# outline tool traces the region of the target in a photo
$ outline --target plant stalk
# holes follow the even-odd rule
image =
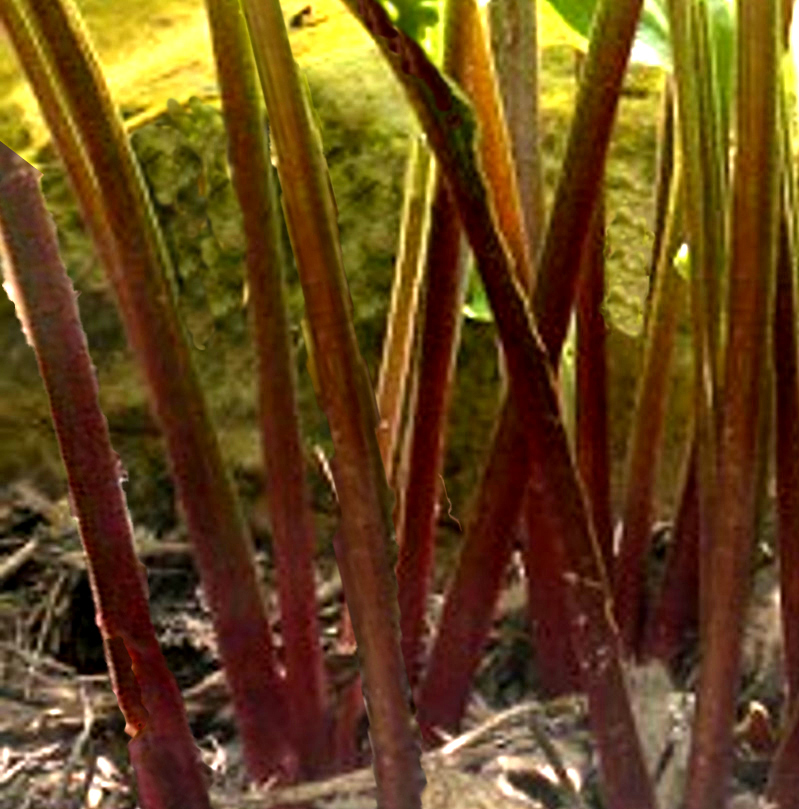
[[[283,196],[283,207],[304,293],[318,397],[329,422],[335,453],[332,464],[341,511],[341,540],[335,550],[358,647],[363,691],[370,723],[374,768],[380,809],[412,809],[420,806],[425,781],[400,644],[396,581],[392,567],[397,554],[392,521],[393,498],[386,479],[376,433],[380,418],[367,369],[359,352],[352,321],[352,303],[347,286],[337,228],[334,197],[318,131],[312,123],[310,104],[291,53],[283,12],[277,0],[244,0],[244,8],[272,129]]]

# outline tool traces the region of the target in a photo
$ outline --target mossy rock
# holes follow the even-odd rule
[[[132,136],[176,267],[179,308],[194,341],[193,355],[230,469],[257,467],[260,454],[256,406],[256,366],[243,299],[244,271],[240,213],[224,163],[225,137],[219,106],[197,100],[174,106]],[[322,136],[338,208],[342,251],[354,307],[356,335],[373,380],[376,384],[398,243],[403,179],[414,121],[401,90],[387,66],[369,50],[303,63],[322,128]],[[52,153],[39,154],[47,202],[56,220],[62,255],[81,296],[79,303],[99,381],[101,402],[110,422],[113,441],[130,475],[126,491],[135,521],[163,531],[176,520],[162,440],[152,423],[143,424],[142,412],[147,410],[145,391],[125,341],[112,296],[83,229],[70,190]],[[634,82],[649,89],[623,98],[608,173],[611,243],[615,246],[608,259],[608,318],[612,334],[627,332],[610,340],[612,427],[614,470],[618,481],[629,422],[640,343],[639,311],[646,293],[648,263],[646,211],[651,208],[656,100],[654,78],[638,73]],[[443,476],[455,515],[461,517],[468,508],[494,428],[500,390],[496,331],[492,323],[464,322]],[[48,410],[32,355],[5,305],[0,310],[14,367],[6,379],[0,418],[10,438],[0,450],[0,477],[14,477],[23,469],[47,468],[47,477],[62,476],[51,428],[30,434],[31,414],[8,403],[24,401],[40,424],[49,425]],[[543,143],[547,195],[551,201],[568,130],[574,88],[572,51],[561,46],[543,53],[547,82],[542,82]],[[284,228],[287,296],[296,355],[299,405],[306,444],[319,444],[330,454],[329,433],[306,370],[307,354],[299,326],[303,311],[302,294]],[[20,452],[19,432],[26,432],[25,450]]]

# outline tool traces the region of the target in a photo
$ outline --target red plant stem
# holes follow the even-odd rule
[[[539,680],[541,694],[548,699],[581,691],[580,667],[568,628],[568,615],[562,579],[563,571],[567,569],[567,562],[558,539],[559,525],[542,505],[543,482],[531,479],[523,509],[525,535],[523,548],[528,589],[528,611],[534,648],[536,670]]]
[[[259,409],[266,476],[266,496],[273,528],[275,560],[286,665],[286,695],[291,708],[292,739],[301,755],[301,764],[307,777],[317,773],[324,757],[324,722],[327,698],[321,646],[319,641],[313,561],[315,537],[295,400],[293,365],[275,362],[277,357],[290,358],[288,347],[284,356],[278,346],[279,339],[274,333],[285,319],[282,296],[263,266],[249,268],[248,273],[259,359]],[[265,167],[263,176],[268,176],[271,167]],[[269,271],[274,273],[279,264],[273,264]]]
[[[559,180],[551,217],[539,262],[540,272],[533,295],[533,308],[541,337],[548,348],[555,368],[567,332],[578,279],[583,244],[589,232],[591,217],[602,186],[606,155],[621,86],[642,4],[633,0],[612,3],[599,1],[593,23],[594,30],[602,33],[595,42],[592,38],[584,66],[564,163]]]
[[[686,465],[678,510],[673,529],[672,547],[667,560],[665,573],[656,604],[652,611],[645,630],[641,656],[645,659],[654,657],[671,666],[680,651],[684,649],[686,640],[692,632],[698,636],[699,624],[699,558],[700,536],[699,504],[697,485],[696,437],[692,441]]]
[[[645,632],[644,561],[649,548],[655,479],[665,426],[669,372],[679,309],[677,283],[671,263],[682,222],[675,222],[682,192],[675,184],[675,118],[673,80],[667,76],[662,94],[658,138],[658,144],[655,227],[645,315],[646,348],[643,373],[637,396],[635,415],[626,461],[624,505],[621,524],[622,532],[618,557],[609,569],[614,570],[614,590],[615,610],[627,654],[640,654]]]
[[[254,552],[227,474],[166,280],[169,258],[162,240],[153,225],[153,213],[134,156],[88,43],[73,19],[59,2],[30,0],[30,15],[42,35],[75,129],[63,125],[64,110],[47,108],[48,120],[62,154],[78,147],[93,170],[106,218],[100,222],[92,200],[81,195],[78,202],[94,236],[107,227],[115,253],[104,254],[106,270],[115,292],[129,341],[144,372],[155,413],[163,429],[175,479],[219,642],[220,653],[230,684],[247,766],[254,779],[265,780],[277,770],[291,775],[296,768],[296,756],[284,731],[288,723],[281,680],[275,670],[270,628],[255,567]],[[78,181],[73,184],[78,191],[86,187]],[[38,95],[40,82],[32,82]],[[78,131],[83,144],[74,139]],[[100,247],[108,241],[101,236]]]
[[[605,345],[606,326],[601,311],[604,300],[604,206],[600,198],[583,251],[581,277],[577,298],[577,462],[584,485],[605,569],[609,571],[612,560],[612,538],[610,508]],[[561,577],[565,562],[558,538],[558,525],[542,506],[541,494],[542,482],[533,477],[525,500],[526,544],[524,548],[528,586],[528,603],[538,671],[543,692],[552,697],[580,690],[579,668],[566,626],[568,621]]]
[[[417,399],[406,501],[403,516],[398,573],[404,656],[412,686],[418,675],[418,657],[432,564],[439,474],[443,460],[443,441],[457,342],[463,294],[465,261],[460,248],[462,231],[454,201],[442,178],[437,185],[428,260],[426,313],[421,355],[419,389],[422,395]],[[509,141],[482,19],[476,0],[450,0],[447,6],[444,40],[444,70],[458,80],[475,105],[483,133],[480,143],[481,164],[486,175],[499,227],[507,239],[521,281],[529,286],[532,276]]]
[[[452,732],[457,729],[465,708],[473,672],[478,665],[483,645],[493,621],[493,608],[498,596],[502,576],[510,557],[513,522],[507,515],[520,513],[528,476],[528,451],[526,443],[516,440],[515,410],[510,408],[500,422],[492,444],[498,450],[491,453],[483,474],[476,501],[471,508],[457,569],[447,594],[437,636],[417,698],[418,717],[423,734],[430,742],[436,738],[433,728],[440,727]]]
[[[621,540],[614,568],[614,586],[615,610],[627,654],[636,656],[640,652],[645,620],[645,562],[650,543],[656,477],[666,424],[671,363],[683,297],[683,284],[672,264],[679,243],[681,212],[678,207],[682,196],[682,170],[680,165],[672,183],[664,235],[661,241],[651,310],[647,325],[644,359],[637,393],[635,413],[626,462],[624,499]]]
[[[605,794],[611,807],[655,807],[656,800],[636,730],[620,662],[617,630],[612,620],[607,581],[562,422],[556,383],[549,366],[547,345],[538,334],[517,280],[520,266],[508,253],[494,221],[486,183],[475,156],[474,139],[476,124],[469,106],[442,77],[416,42],[393,26],[386,11],[374,0],[346,0],[373,36],[406,90],[456,199],[461,221],[477,260],[483,283],[497,321],[511,380],[512,419],[520,412],[528,421],[519,426],[519,443],[527,443],[531,466],[540,469],[547,484],[547,506],[562,522],[562,538],[569,569],[564,574],[573,641],[582,667],[583,682],[588,696],[593,730],[596,735]],[[592,76],[580,96],[588,107],[603,105],[596,113],[602,120],[605,103],[615,109],[641,6],[639,0],[601,0],[596,13],[595,32],[586,66],[586,76]],[[611,114],[606,131],[589,128],[600,143],[598,158],[601,165],[610,132]],[[601,63],[606,41],[610,52],[609,77],[593,63]],[[588,195],[589,218],[599,186],[579,189]],[[569,198],[581,173],[566,171]],[[568,264],[562,269],[572,279],[577,270]],[[588,111],[578,101],[577,122]],[[586,233],[582,229],[576,259]]]
[[[776,445],[778,538],[781,606],[789,705],[794,705],[799,694],[799,578],[796,574],[799,569],[799,370],[797,366],[796,309],[794,273],[788,237],[788,230],[784,215],[781,223],[779,257],[777,267],[777,291],[775,303],[774,358],[776,377],[777,440]]]
[[[606,341],[607,326],[603,314],[605,287],[604,246],[604,204],[601,198],[597,203],[589,235],[584,247],[576,304],[577,328],[576,391],[576,455],[581,478],[585,485],[596,535],[606,569],[611,571],[613,558],[610,498],[610,469],[608,435]]]
[[[799,701],[793,700],[788,715],[788,719],[782,740],[775,754],[769,774],[765,794],[768,805],[781,809],[799,809]]]
[[[480,167],[488,187],[491,207],[511,258],[514,276],[524,290],[530,290],[534,274],[533,255],[528,251],[529,243],[525,230],[518,184],[518,173],[514,165],[509,133],[503,113],[501,97],[488,37],[477,0],[449,0],[445,24],[452,69],[444,68],[444,72],[453,77],[463,89],[473,106],[480,128],[479,149]],[[507,387],[507,370],[501,343],[498,347],[499,372],[503,387]]]
[[[406,514],[405,502],[409,485],[409,480],[415,416],[418,405],[420,392],[420,370],[422,354],[422,337],[425,318],[421,315],[416,324],[410,374],[406,419],[399,444],[395,471],[396,485],[396,496],[394,514],[394,522],[398,538],[405,533],[403,522]],[[420,307],[422,314],[425,310],[426,284],[423,284],[420,293]],[[431,187],[431,209],[438,174],[436,169]],[[468,246],[462,237],[461,242],[461,251],[468,250]]]
[[[319,772],[325,752],[326,683],[317,620],[314,568],[315,529],[307,485],[295,391],[296,383],[283,284],[284,257],[282,253],[276,180],[263,125],[263,110],[246,27],[238,0],[206,0],[229,142],[228,152],[233,183],[240,201],[247,244],[246,264],[259,375],[258,390],[263,459],[266,473],[266,495],[272,526],[286,665],[286,694],[291,706],[292,739],[299,753],[304,775],[310,777]]]
[[[577,461],[606,571],[611,569],[612,553],[607,432],[605,338],[606,326],[601,312],[604,299],[604,206],[601,196],[592,220],[590,233],[584,245],[576,305],[577,323],[577,418],[576,450]],[[524,513],[526,540],[524,549],[528,587],[528,606],[538,672],[542,691],[551,698],[580,690],[579,667],[568,631],[563,631],[568,621],[561,577],[566,561],[559,546],[558,523],[542,506],[542,481],[533,477],[525,501]]]
[[[348,684],[341,696],[336,714],[336,720],[333,730],[333,745],[332,756],[338,772],[344,772],[356,768],[361,764],[356,735],[359,722],[364,713],[364,702],[361,678],[358,673],[352,682]],[[354,633],[350,620],[346,625],[348,629],[348,636],[352,638],[350,651],[354,651],[355,645]],[[342,640],[346,637],[342,631]]]
[[[737,2],[739,29],[747,34],[738,39],[737,144],[732,203],[728,331],[724,377],[726,381],[719,434],[718,490],[713,536],[706,567],[701,572],[703,595],[702,637],[703,653],[685,799],[685,809],[720,809],[724,804],[732,760],[732,736],[739,682],[740,652],[756,512],[756,482],[761,376],[765,371],[768,325],[774,315],[772,295],[779,214],[779,142],[777,136],[777,82],[780,46],[779,7],[775,1],[766,3]]]
[[[766,798],[781,809],[799,809],[799,630],[796,619],[799,608],[799,585],[795,574],[799,560],[799,402],[799,372],[797,367],[796,296],[787,206],[783,205],[780,227],[773,350],[776,382],[777,439],[777,505],[781,611],[788,692],[782,741],[773,759],[766,790]],[[784,44],[787,44],[793,1],[787,0],[784,6],[787,12],[784,31]]]
[[[445,72],[453,77],[464,90],[475,109],[481,132],[478,144],[481,168],[488,186],[493,211],[513,262],[515,276],[524,289],[529,289],[533,276],[533,262],[528,250],[516,172],[513,162],[509,135],[502,111],[502,106],[491,54],[490,45],[477,0],[448,0],[447,15],[445,22]]]
[[[491,621],[489,605],[495,604],[500,590],[501,577],[510,559],[513,531],[525,493],[509,491],[516,485],[524,487],[532,472],[532,454],[525,446],[525,421],[518,416],[512,399],[508,399],[503,409],[476,500],[474,519],[469,523],[459,565],[449,590],[436,642],[418,700],[420,724],[439,725],[452,731],[457,726]],[[580,267],[580,251],[590,223],[591,207],[600,190],[604,161],[618,96],[641,4],[632,3],[633,10],[616,5],[605,12],[615,15],[601,30],[616,30],[618,35],[602,37],[587,64],[555,204],[549,224],[532,307],[551,361],[556,366],[571,314],[571,303]],[[585,139],[585,131],[592,131],[593,138]],[[540,504],[533,511],[541,513]]]
[[[404,500],[404,516],[401,522],[397,575],[402,637],[403,656],[411,687],[415,686],[418,676],[419,657],[432,567],[440,483],[439,476],[443,463],[447,418],[459,338],[466,263],[461,247],[462,231],[454,200],[441,175],[437,170],[427,261],[427,285],[419,371],[419,392],[414,413],[410,463]]]
[[[363,693],[369,718],[375,779],[381,809],[419,809],[425,781],[407,679],[402,659],[395,573],[396,548],[392,515],[394,499],[386,478],[376,433],[379,415],[369,374],[358,347],[335,214],[335,201],[320,138],[292,53],[281,7],[277,0],[245,0],[244,6],[273,135],[287,225],[303,289],[319,403],[327,418],[335,452],[331,464],[341,511],[341,541],[334,549],[358,647]]]
[[[504,113],[510,137],[529,255],[535,272],[535,262],[544,232],[546,214],[544,196],[543,166],[539,140],[539,98],[538,79],[539,69],[537,0],[496,0],[488,5],[493,56],[502,98]]]
[[[381,420],[378,436],[383,463],[389,483],[396,491],[395,458],[397,442],[401,424],[418,310],[423,267],[421,257],[428,239],[428,219],[431,183],[430,178],[433,167],[432,157],[421,135],[415,135],[411,142],[412,147],[406,175],[400,237],[391,302],[376,393],[376,398]]]
[[[675,112],[674,79],[672,75],[665,74],[658,122],[657,143],[655,202],[655,217],[653,225],[653,238],[647,295],[645,303],[644,324],[646,330],[650,314],[655,285],[657,268],[666,226],[671,191],[675,152],[675,129],[676,119]]]
[[[335,732],[335,749],[336,760],[344,767],[354,767],[361,763],[361,757],[355,745],[357,724],[364,711],[364,704],[360,674],[357,675],[342,697],[340,704],[339,720]],[[405,424],[399,449],[399,457],[395,469],[396,489],[397,493],[393,517],[398,537],[403,534],[404,502],[410,463],[410,454],[412,443],[413,419],[410,415]],[[410,387],[408,395],[408,414],[415,414],[418,399],[420,354],[419,345],[421,327],[417,319],[412,355]],[[342,624],[339,640],[339,648],[346,653],[354,651],[356,647],[356,641],[349,612],[346,608],[342,617]],[[420,291],[420,304],[423,309],[424,287]],[[333,545],[341,541],[337,534]]]
[[[99,405],[97,382],[79,316],[74,289],[58,253],[56,230],[40,189],[41,173],[0,143],[0,237],[7,288],[27,338],[34,349],[48,397],[86,557],[99,626],[102,633],[114,689],[126,721],[126,730],[133,738],[128,747],[137,778],[141,802],[146,809],[165,809],[179,805],[199,809],[210,809],[197,749],[192,738],[179,689],[162,656],[150,617],[144,576],[133,546],[132,528],[121,485],[119,460],[111,445],[108,425]]]

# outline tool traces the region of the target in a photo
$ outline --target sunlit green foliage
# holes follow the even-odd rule
[[[646,0],[639,25],[637,37],[631,58],[633,62],[658,66],[671,71],[672,63],[668,16],[665,0]],[[734,43],[734,4],[729,0],[704,0],[711,22],[715,54],[721,76],[729,76],[732,69],[732,59]],[[598,0],[547,0],[574,32],[587,41]]]
[[[383,4],[397,27],[409,36],[421,44],[427,35],[428,29],[436,26],[440,18],[438,0],[381,0]]]

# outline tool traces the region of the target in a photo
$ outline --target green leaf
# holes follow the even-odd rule
[[[674,258],[673,263],[674,268],[682,279],[686,281],[690,280],[690,256],[689,249],[687,244],[683,244],[678,251]]]
[[[494,321],[493,313],[486,293],[479,275],[473,255],[470,254],[468,271],[468,285],[466,299],[463,308],[463,313],[466,318],[475,321],[488,323]]]
[[[631,57],[631,62],[661,67],[671,72],[672,64],[670,38],[666,0],[646,0],[641,16],[636,39]],[[706,0],[712,21],[714,46],[722,86],[728,93],[732,67],[734,20],[734,9],[731,0]],[[597,0],[547,0],[551,6],[571,29],[584,40],[588,40]]]
[[[549,4],[570,28],[582,38],[587,40],[596,3],[596,0],[548,0]]]
[[[671,50],[668,17],[665,5],[665,0],[647,0],[641,15],[636,38],[631,56],[631,60],[635,63],[661,67],[667,70],[671,70]]]
[[[438,0],[387,0],[381,0],[382,5],[386,8],[395,25],[422,46],[428,29],[433,28],[439,23],[440,15]]]
[[[639,22],[638,33],[631,57],[633,62],[671,68],[671,57],[668,22],[665,0],[647,0]],[[589,38],[591,25],[598,0],[548,0],[549,4],[575,33],[587,42]]]
[[[559,377],[564,420],[569,436],[574,437],[576,433],[576,406],[577,384],[576,372],[577,360],[577,334],[576,315],[572,314],[566,339],[563,346],[560,364]]]
[[[728,0],[707,0],[711,39],[712,55],[715,65],[715,74],[718,85],[717,91],[721,106],[722,120],[729,123],[734,83],[735,65],[736,29],[735,6]]]

